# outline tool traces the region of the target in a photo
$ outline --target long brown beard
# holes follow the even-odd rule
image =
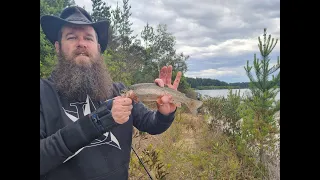
[[[52,78],[54,81],[59,92],[64,96],[70,100],[75,100],[84,101],[88,94],[90,98],[95,101],[103,101],[110,97],[112,92],[112,80],[104,63],[102,56],[98,55],[95,59],[91,59],[91,66],[85,65],[80,65],[76,64],[73,60],[67,59],[63,54],[61,50],[58,56],[58,63],[55,69],[52,74]]]

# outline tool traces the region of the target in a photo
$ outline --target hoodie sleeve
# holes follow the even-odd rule
[[[171,125],[175,117],[175,111],[168,115],[164,115],[162,114],[158,111],[154,111],[147,108],[143,103],[139,102],[137,103],[133,103],[132,115],[133,119],[133,125],[140,131],[146,132],[150,134],[154,135],[162,133],[168,129]],[[115,83],[114,93],[118,93],[114,96],[119,95],[120,91],[127,88],[125,86],[123,83]]]
[[[67,158],[71,156],[77,151],[81,148],[87,145],[95,139],[99,137],[106,131],[112,128],[117,125],[114,121],[112,117],[111,113],[106,115],[99,120],[101,120],[101,124],[97,124],[97,122],[93,121],[90,115],[85,116],[57,131],[53,134],[48,136],[47,137],[45,124],[45,120],[41,106],[40,107],[40,176],[44,175],[64,162]],[[103,129],[97,127],[102,124],[103,126]]]
[[[146,132],[153,135],[160,134],[166,131],[171,125],[174,120],[175,116],[175,111],[168,115],[164,115],[162,114],[158,111],[153,111],[149,109],[143,104],[140,102],[133,105],[133,112],[132,110],[133,122],[134,126],[140,131]]]

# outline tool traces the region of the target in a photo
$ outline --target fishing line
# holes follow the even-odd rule
[[[153,180],[153,179],[148,171],[144,165],[142,161],[139,157],[135,150],[134,150],[132,146],[131,147],[132,149],[136,155],[142,165],[147,173],[151,180]]]

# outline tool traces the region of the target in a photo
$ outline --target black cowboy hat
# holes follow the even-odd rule
[[[108,42],[108,33],[109,23],[107,20],[95,22],[92,21],[92,19],[87,11],[80,7],[76,6],[71,6],[73,7],[68,7],[62,11],[60,17],[53,16],[49,15],[42,16],[40,20],[40,23],[44,33],[49,41],[53,44],[58,40],[58,34],[61,28],[66,24],[76,24],[91,25],[95,30],[98,36],[98,43],[100,44],[101,48],[101,52],[104,52],[107,46]]]

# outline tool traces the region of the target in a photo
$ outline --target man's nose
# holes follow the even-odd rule
[[[78,41],[78,47],[87,48],[87,44],[84,38],[79,38]]]

